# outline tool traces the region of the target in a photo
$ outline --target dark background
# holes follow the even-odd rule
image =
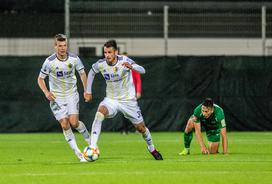
[[[271,118],[272,106],[271,96],[272,90],[272,78],[271,74],[272,66],[272,57],[220,56],[207,56],[203,57],[187,56],[178,56],[176,57],[132,57],[137,63],[144,66],[146,70],[146,74],[142,76],[143,93],[139,103],[147,125],[152,131],[179,131],[183,130],[187,120],[192,113],[195,107],[207,97],[213,98],[216,103],[224,109],[228,131],[272,131],[272,116]],[[60,131],[60,127],[50,110],[48,102],[39,88],[37,84],[37,78],[42,64],[46,57],[0,57],[0,124],[0,132],[37,132]],[[83,102],[82,87],[78,77],[79,90],[81,99],[80,104],[80,119],[90,128],[95,113],[99,103],[105,95],[105,82],[99,73],[95,79],[93,89],[94,89],[93,102],[88,104]],[[120,131],[123,120],[119,114],[116,118],[104,121],[102,129],[105,131]],[[99,58],[81,58],[88,72],[91,66]]]

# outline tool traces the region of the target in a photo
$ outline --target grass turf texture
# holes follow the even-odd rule
[[[22,184],[27,183],[59,183],[71,184],[78,183],[101,183],[129,183],[154,183],[158,184],[163,183],[174,184],[174,183],[225,184],[243,183],[250,184],[262,183],[260,184],[272,183],[272,132],[247,132],[239,133],[233,132],[228,134],[230,155],[201,155],[199,146],[194,135],[191,148],[191,155],[187,156],[179,156],[178,154],[182,149],[183,134],[175,132],[169,133],[152,133],[154,143],[163,155],[164,161],[156,161],[147,151],[145,143],[139,134],[130,133],[129,135],[124,135],[117,133],[105,133],[103,132],[100,137],[99,143],[101,155],[98,161],[89,163],[80,163],[73,154],[61,133],[7,134],[0,134],[0,184],[18,183]],[[82,150],[86,145],[80,134],[76,134],[78,145]]]

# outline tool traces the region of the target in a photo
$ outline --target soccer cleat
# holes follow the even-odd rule
[[[77,156],[80,162],[88,162],[84,157],[82,153],[78,153]]]
[[[80,159],[80,162],[84,163],[82,162],[88,162],[84,157]]]
[[[155,159],[158,160],[163,160],[163,158],[161,154],[155,149],[154,151],[150,152]]]
[[[179,153],[179,155],[183,156],[191,154],[190,153],[190,149],[188,148],[184,148],[182,152]]]

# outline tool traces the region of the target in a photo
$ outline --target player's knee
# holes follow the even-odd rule
[[[95,116],[95,120],[103,121],[105,119],[105,115],[102,113],[98,111],[99,112],[96,112]]]
[[[143,124],[138,124],[140,125],[136,125],[135,127],[137,130],[137,131],[141,133],[145,133],[146,129],[145,125]]]
[[[190,119],[189,119],[186,126],[185,131],[187,133],[191,132],[194,128],[194,124],[192,120]]]
[[[64,120],[59,122],[61,123],[60,124],[63,130],[67,130],[70,129],[70,125],[68,121]]]
[[[103,114],[104,116],[109,114],[107,107],[106,107],[102,105],[103,106],[99,106],[98,111],[99,112]]]
[[[79,126],[79,121],[75,122],[70,122],[71,126],[74,128],[78,128]]]

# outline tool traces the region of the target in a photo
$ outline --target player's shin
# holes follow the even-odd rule
[[[97,112],[95,116],[95,118],[92,125],[91,136],[91,147],[93,148],[97,148],[97,142],[101,131],[102,121],[103,121],[105,117],[103,116],[105,115],[100,112]]]
[[[82,133],[82,135],[87,143],[90,145],[91,145],[91,137],[83,122],[79,121],[79,126],[76,128],[75,128],[81,135]]]
[[[184,134],[184,147],[188,149],[190,148],[190,146],[193,136],[193,131],[186,133],[185,131]]]
[[[63,132],[65,139],[71,148],[75,153],[77,155],[79,155],[81,152],[78,147],[76,142],[75,137],[73,133],[71,128],[67,129],[69,130],[63,130]]]
[[[146,130],[143,134],[142,132],[142,135],[147,144],[148,150],[151,152],[153,152],[155,149],[152,139],[151,133],[150,132],[148,128],[146,126]]]

